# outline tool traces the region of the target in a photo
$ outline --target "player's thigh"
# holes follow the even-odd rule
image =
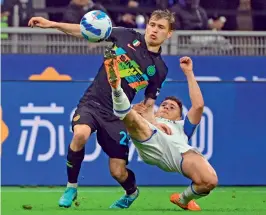
[[[81,107],[76,110],[72,120],[72,124],[73,136],[73,140],[72,142],[81,144],[85,144],[90,136],[97,128],[97,121],[92,113],[92,109],[91,111],[88,107]]]
[[[200,154],[197,153],[191,150],[189,150],[189,151],[183,154],[182,169],[183,174],[189,178],[195,183],[197,184],[208,183],[217,184],[217,176],[215,171],[208,161]]]
[[[125,160],[127,164],[128,159],[129,147],[128,148],[129,141],[129,137],[125,128],[122,123],[119,119],[119,121],[115,121],[111,123],[101,124],[101,126],[97,131],[97,139],[99,144],[102,148],[102,149],[109,157],[110,158],[115,158]]]
[[[153,131],[150,127],[147,121],[134,110],[131,110],[123,120],[123,121],[130,136],[131,137],[139,141],[144,141],[148,139],[152,136],[153,132]]]

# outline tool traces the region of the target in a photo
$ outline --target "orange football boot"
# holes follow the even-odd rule
[[[107,75],[108,81],[112,88],[117,89],[121,82],[121,80],[118,67],[118,63],[116,58],[116,54],[115,51],[110,48],[108,48],[105,50],[104,57],[104,62],[105,68]]]
[[[170,196],[170,201],[174,204],[175,204],[181,208],[185,210],[196,211],[200,211],[201,209],[197,203],[193,200],[192,200],[186,205],[183,204],[179,202],[180,196],[180,194],[179,193],[175,193]]]

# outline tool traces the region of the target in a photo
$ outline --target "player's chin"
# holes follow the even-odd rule
[[[157,116],[163,118],[167,118],[167,114],[164,112],[159,112],[161,113],[157,114]]]
[[[149,41],[149,45],[152,46],[156,46],[161,45],[161,41],[160,43],[157,39],[150,39]]]

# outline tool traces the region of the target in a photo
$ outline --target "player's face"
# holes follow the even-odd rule
[[[163,19],[156,19],[156,17],[151,17],[148,24],[147,25],[145,33],[145,39],[147,43],[151,46],[159,46],[167,39],[171,37],[172,33],[172,32],[170,29],[170,28],[168,20],[161,18]]]
[[[179,120],[181,119],[181,115],[180,108],[176,102],[171,100],[166,100],[162,102],[157,112],[156,111],[156,116],[171,120]]]

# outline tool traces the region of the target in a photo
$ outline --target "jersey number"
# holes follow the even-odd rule
[[[121,131],[120,134],[121,136],[120,141],[120,145],[128,145],[129,139],[127,133],[123,131]]]

